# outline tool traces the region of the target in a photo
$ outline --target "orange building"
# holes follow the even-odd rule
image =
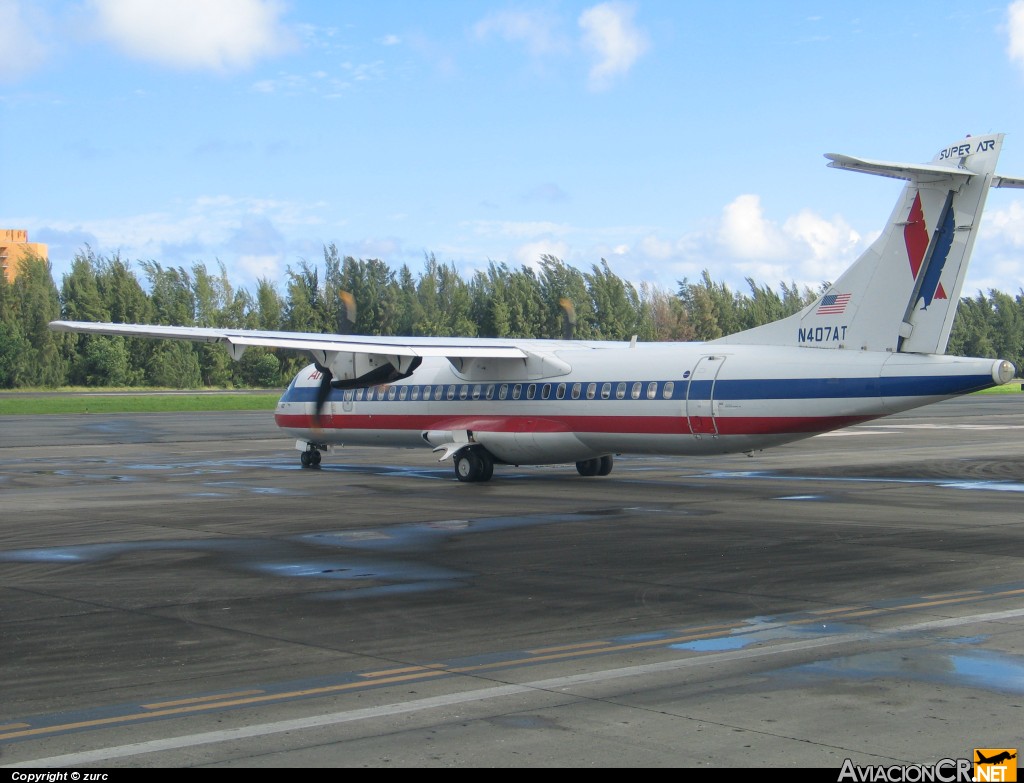
[[[0,268],[8,282],[12,282],[19,272],[21,262],[24,258],[32,256],[44,259],[48,259],[48,249],[46,244],[34,243],[28,243],[28,230],[14,229],[0,229]]]

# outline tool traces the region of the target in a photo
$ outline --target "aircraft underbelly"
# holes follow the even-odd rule
[[[600,456],[602,452],[595,452],[580,440],[576,434],[567,432],[476,432],[474,436],[475,441],[483,446],[498,460],[511,464],[552,464],[564,462],[573,462]]]

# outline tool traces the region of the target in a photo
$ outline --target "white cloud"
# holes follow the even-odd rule
[[[235,264],[235,269],[241,272],[244,279],[239,285],[243,287],[248,287],[244,284],[249,280],[265,279],[273,282],[280,278],[287,264],[286,258],[279,254],[254,254],[252,255],[240,255]]]
[[[649,45],[646,35],[633,25],[634,8],[621,2],[607,2],[589,8],[580,15],[578,22],[583,31],[583,46],[597,58],[589,73],[589,85],[592,90],[602,90],[610,87],[615,78],[628,72],[639,58],[645,53]]]
[[[49,49],[39,37],[38,32],[47,28],[47,21],[31,8],[15,0],[0,0],[0,81],[13,81],[32,71],[41,65],[47,56]]]
[[[468,224],[478,236],[519,239],[535,237],[539,235],[564,235],[572,231],[572,227],[547,221],[481,221],[471,221]]]
[[[1007,51],[1010,60],[1024,66],[1024,0],[1016,0],[1008,6],[1007,12],[1009,41]]]
[[[553,240],[541,240],[520,245],[514,252],[514,262],[522,266],[540,270],[540,260],[543,255],[551,255],[563,260],[569,256],[571,249],[567,242]]]
[[[860,234],[849,226],[842,218],[838,217],[831,221],[826,220],[805,208],[783,224],[783,232],[796,242],[800,249],[810,249],[810,257],[804,256],[800,265],[801,277],[817,281],[834,280],[851,264],[855,256],[865,245]]]
[[[1013,200],[1006,209],[996,210],[986,213],[984,221],[981,225],[980,237],[987,241],[1007,243],[1016,248],[1024,247],[1024,202]]]
[[[557,33],[556,28],[558,24],[556,19],[540,11],[503,11],[489,15],[474,25],[473,31],[477,38],[483,40],[494,34],[507,41],[523,43],[530,54],[535,57],[548,54],[566,51],[568,46],[564,38]]]
[[[95,13],[97,34],[115,44],[131,57],[183,69],[225,71],[246,68],[258,60],[284,51],[292,45],[293,38],[279,20],[284,8],[275,0],[147,0],[90,0]]]
[[[775,224],[764,218],[759,196],[745,193],[723,208],[722,219],[718,235],[720,242],[735,256],[742,259],[759,259],[778,258],[784,256],[788,249],[788,240]]]

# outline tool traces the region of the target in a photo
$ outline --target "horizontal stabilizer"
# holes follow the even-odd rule
[[[992,187],[1001,188],[1024,188],[1024,178],[1019,178],[1007,177],[999,175],[993,175]]]
[[[956,181],[968,181],[975,173],[971,171],[942,165],[901,163],[878,161],[831,153],[824,156],[830,160],[829,167],[849,170],[906,180],[916,179],[923,184],[933,179],[937,181],[946,178],[951,178]]]

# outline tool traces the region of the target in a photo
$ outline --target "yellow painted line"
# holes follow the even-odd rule
[[[417,672],[427,671],[439,669],[443,669],[445,665],[438,663],[434,664],[427,664],[370,672],[365,672],[357,675],[367,679],[381,677],[386,677]]]
[[[230,707],[247,706],[273,701],[306,696],[326,695],[330,693],[366,688],[366,683],[354,682],[319,688],[273,694],[264,694],[260,696],[197,704],[152,711],[36,728],[0,734],[0,740],[21,738],[55,733],[84,728],[96,728],[127,723],[140,719],[150,719],[156,717],[166,717]],[[395,678],[391,680],[384,680],[385,683],[400,682],[409,678]],[[447,672],[435,672],[432,674],[441,674]]]
[[[0,725],[0,731],[7,731],[15,729],[28,727],[31,724],[23,723],[14,723],[12,724]]]
[[[598,647],[602,652],[608,649],[614,650],[631,648],[634,643],[627,645],[614,645],[606,640],[581,643],[529,650],[530,653],[543,656],[551,653],[570,652],[574,650],[581,651],[588,651]],[[704,626],[688,629],[687,634],[709,631],[733,631],[737,625],[718,625]],[[665,637],[654,640],[644,640],[638,643],[645,646],[667,642]]]
[[[528,650],[529,654],[536,654],[540,655],[553,652],[560,652],[572,650],[589,650],[611,644],[606,640],[595,641],[544,648],[539,648]]]
[[[200,704],[206,702],[256,695],[264,693],[262,690],[252,690],[248,691],[234,692],[203,697],[165,702],[146,704],[140,705],[146,709],[157,709],[192,704]]]
[[[860,606],[848,606],[850,607],[845,607],[823,610],[818,610],[811,613],[816,616],[819,616],[835,614],[847,612],[864,608]]]

